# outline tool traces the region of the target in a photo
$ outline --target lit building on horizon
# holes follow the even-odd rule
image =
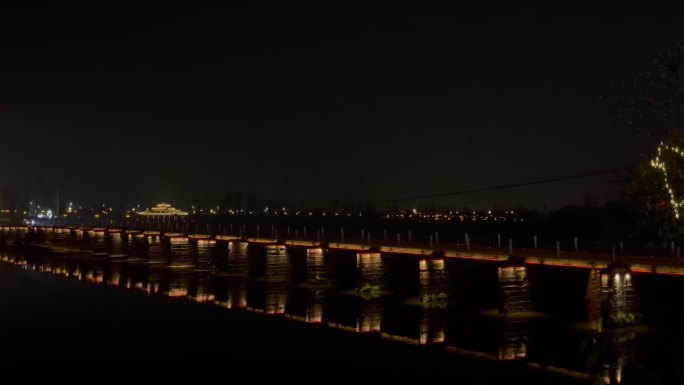
[[[142,216],[175,216],[173,215],[182,216],[187,216],[189,212],[185,212],[177,209],[168,204],[164,203],[159,203],[154,207],[150,210],[140,211],[142,212],[137,213]]]

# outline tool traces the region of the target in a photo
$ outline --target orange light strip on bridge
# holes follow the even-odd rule
[[[655,271],[644,269],[637,268],[635,269],[631,269],[632,273],[647,274],[670,275],[675,276],[684,276],[684,272],[663,272]]]

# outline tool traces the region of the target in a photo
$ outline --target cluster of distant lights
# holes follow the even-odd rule
[[[507,221],[524,222],[524,218],[515,215],[515,211],[511,210],[494,212],[490,210],[486,211],[460,211],[426,212],[414,208],[410,210],[401,210],[380,215],[386,219],[403,220],[458,221]],[[306,210],[289,210],[285,207],[274,209],[266,207],[262,210],[228,209],[221,210],[220,205],[206,209],[200,209],[193,205],[190,210],[190,214],[231,215],[296,216],[316,217],[320,216],[349,217],[356,216],[361,217],[368,214],[363,211],[348,211],[344,210],[336,211]],[[66,218],[86,211],[96,219],[113,214],[114,208],[103,204],[99,204],[84,211],[82,206],[76,207],[71,201],[60,217]],[[41,219],[50,219],[58,217],[52,210],[46,209],[37,208],[31,212],[23,211],[23,215]],[[141,210],[141,204],[123,211],[125,218],[129,219]],[[10,209],[2,209],[0,213],[11,213]]]
[[[656,169],[661,171],[663,175],[664,185],[665,188],[668,192],[670,199],[670,203],[674,212],[675,218],[679,219],[679,211],[680,207],[684,206],[684,200],[677,200],[669,180],[668,171],[665,163],[661,158],[664,151],[669,151],[680,156],[680,157],[684,158],[684,152],[679,147],[666,145],[661,142],[657,150],[657,154],[651,161],[651,166]]]
[[[498,213],[494,213],[490,210],[486,212],[471,212],[451,211],[442,213],[428,212],[422,212],[415,209],[408,211],[399,211],[395,213],[389,213],[382,215],[387,219],[394,219],[433,220],[437,221],[441,220],[450,221],[506,221],[510,220],[523,222],[524,218],[518,217],[514,217],[515,211],[511,210]],[[364,212],[334,211],[330,212],[324,211],[316,211],[298,210],[291,212],[284,208],[281,210],[271,210],[267,207],[263,211],[243,210],[237,210],[229,209],[222,213],[217,209],[210,209],[206,211],[202,209],[198,210],[193,207],[192,212],[194,214],[203,213],[207,212],[214,215],[220,214],[233,215],[254,215],[283,216],[293,215],[298,216],[333,216],[337,217],[342,216],[363,216]]]
[[[388,214],[384,217],[388,219],[412,219],[441,221],[439,220],[450,221],[506,221],[510,220],[523,222],[524,218],[514,217],[512,216],[516,213],[512,210],[501,213],[494,213],[490,210],[486,212],[472,212],[450,211],[447,213],[423,213],[414,208],[410,213],[402,213]]]

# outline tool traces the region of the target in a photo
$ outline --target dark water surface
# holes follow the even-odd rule
[[[586,270],[534,266],[528,269],[537,311],[500,315],[498,311],[496,266],[479,262],[447,261],[449,301],[420,302],[416,259],[400,257],[384,258],[386,286],[382,292],[359,293],[353,289],[359,285],[356,254],[348,252],[328,252],[319,256],[327,262],[318,272],[307,268],[313,257],[303,249],[269,250],[262,245],[219,244],[177,242],[161,248],[149,243],[149,251],[137,253],[132,242],[126,251],[128,258],[117,260],[98,254],[2,254],[0,269],[0,365],[7,370],[21,368],[26,375],[51,373],[62,378],[91,372],[105,379],[133,376],[128,381],[192,378],[224,376],[226,383],[246,375],[252,383],[270,380],[326,383],[407,380],[438,382],[444,378],[471,383],[535,383],[684,384],[684,338],[681,329],[683,320],[684,284],[681,278],[635,274],[634,283],[645,325],[612,331],[593,329],[585,308]]]

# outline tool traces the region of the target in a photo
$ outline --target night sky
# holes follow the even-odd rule
[[[179,205],[220,199],[227,191],[252,191],[265,197],[320,204],[337,200],[386,199],[464,189],[629,166],[650,153],[657,138],[639,136],[624,127],[608,124],[612,107],[599,99],[614,83],[626,81],[658,51],[682,40],[684,6],[616,1],[458,2],[448,5],[413,1],[381,4],[327,1],[259,1],[191,2],[93,1],[74,6],[5,0],[0,3],[0,186],[45,197],[59,191],[62,197],[150,204],[163,200]],[[453,197],[439,202],[483,208],[495,205],[557,206],[581,202],[589,195],[603,200],[613,192],[600,178]]]

